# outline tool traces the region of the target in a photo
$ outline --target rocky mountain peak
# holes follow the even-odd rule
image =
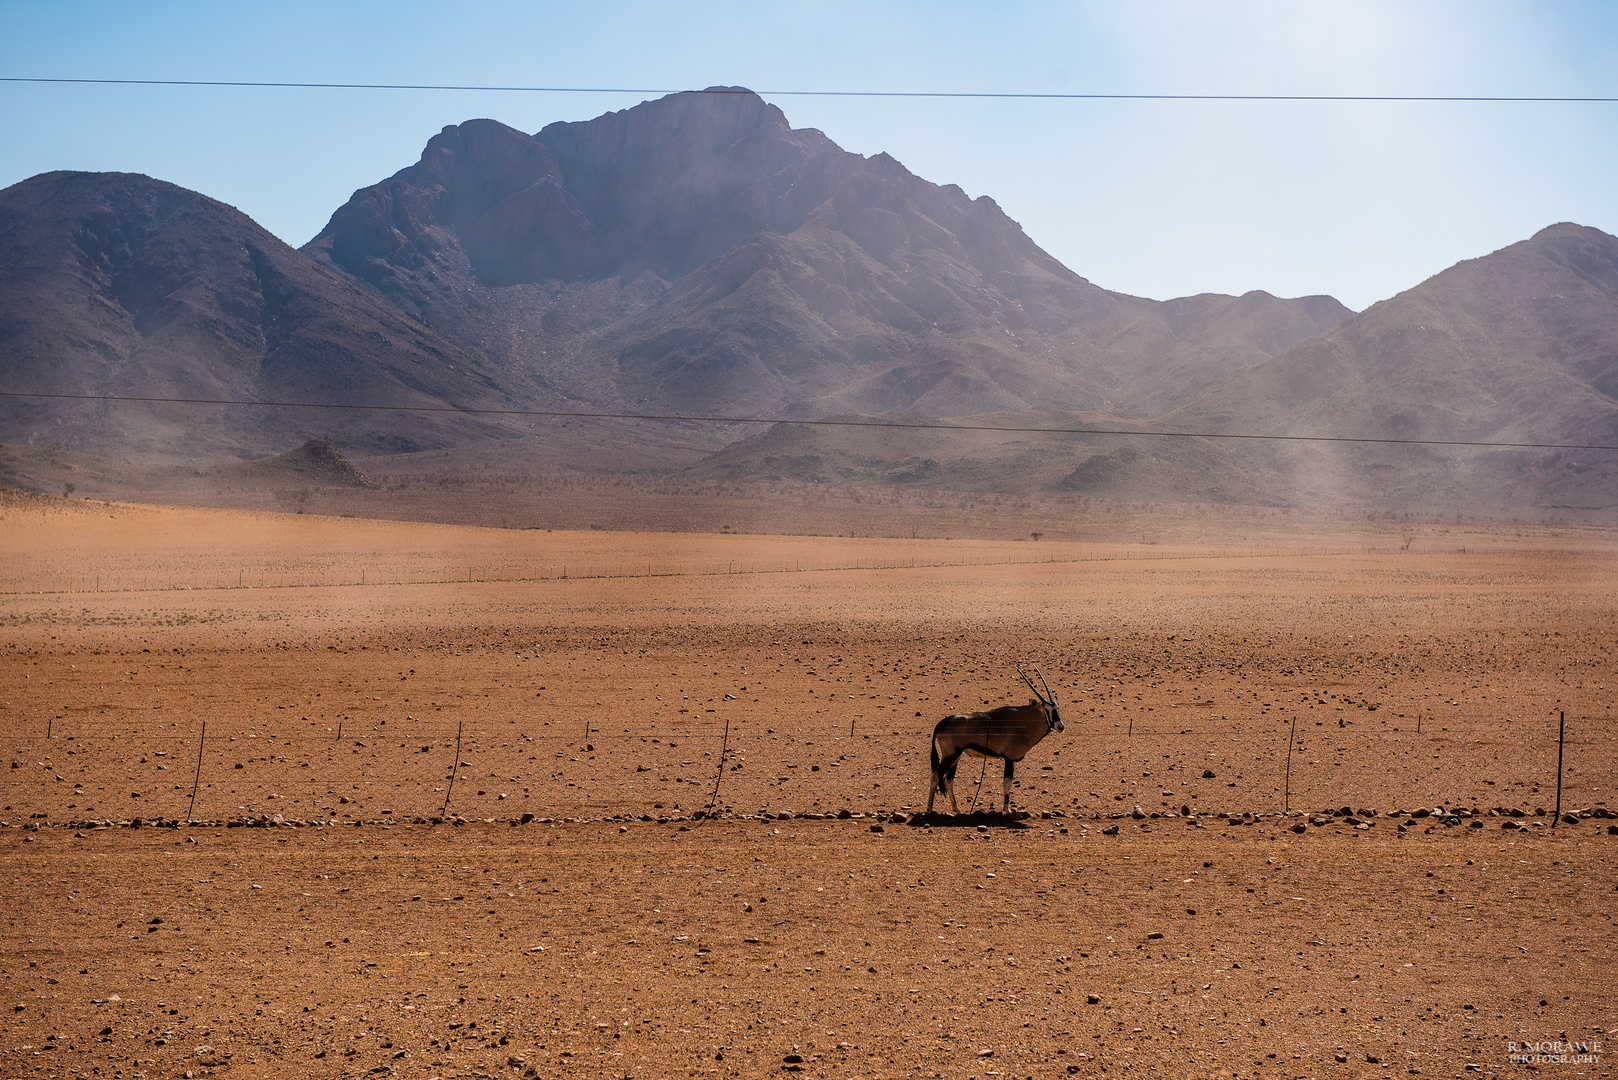
[[[1571,271],[1583,281],[1610,296],[1618,296],[1618,246],[1614,245],[1612,237],[1595,228],[1564,222],[1543,229],[1530,238],[1527,244],[1549,260]]]
[[[531,137],[494,120],[478,119],[445,128],[430,140],[417,164],[355,194],[309,246],[350,272],[394,294],[411,292],[408,282],[392,279],[433,263],[456,269],[462,255],[478,283],[491,287],[545,281],[597,280],[649,271],[676,278],[769,223],[775,176],[833,145],[817,132],[794,132],[780,111],[746,90],[714,88],[673,95],[588,121],[553,123]]]
[[[1328,298],[1205,295],[1164,303],[1102,290],[1045,253],[991,198],[920,178],[889,154],[854,155],[740,87],[709,87],[528,134],[491,119],[472,119],[432,134],[416,162],[353,195],[297,256],[202,197],[143,181],[140,199],[177,200],[187,213],[61,204],[61,221],[28,204],[52,184],[16,186],[0,197],[0,237],[15,269],[16,295],[70,297],[66,318],[14,323],[45,358],[73,322],[124,312],[130,317],[66,336],[100,346],[65,350],[88,371],[180,386],[186,395],[400,403],[424,398],[508,408],[806,416],[887,411],[950,415],[1028,408],[1156,413],[1180,403],[1219,374],[1257,362],[1336,324],[1347,312]],[[421,448],[486,422],[406,414],[320,417],[319,430],[341,446]],[[116,280],[64,279],[59,252],[94,234],[115,262],[132,230],[161,240]],[[30,376],[61,385],[65,367],[29,361]],[[26,237],[4,225],[8,205],[27,220]],[[260,436],[237,435],[239,453],[262,448]],[[115,179],[86,179],[87,191],[112,192]],[[39,305],[0,299],[23,316]],[[299,422],[289,413],[274,424],[285,433]],[[34,439],[41,425],[18,423]]]

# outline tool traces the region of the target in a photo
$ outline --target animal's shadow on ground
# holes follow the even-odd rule
[[[935,827],[976,828],[980,826],[1010,829],[1030,829],[1022,812],[975,812],[951,815],[944,813],[919,813],[909,818],[907,824],[913,827],[922,826]]]

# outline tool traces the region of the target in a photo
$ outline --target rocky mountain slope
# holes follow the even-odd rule
[[[1618,238],[1568,223],[1447,271],[1356,316],[1330,298],[1202,295],[1161,302],[1107,292],[1045,254],[991,199],[917,178],[891,157],[852,155],[745,90],[712,87],[528,135],[491,120],[471,120],[434,135],[416,164],[354,195],[302,251],[290,249],[232,208],[157,180],[124,174],[48,173],[0,192],[0,390],[347,404],[733,416],[957,418],[1000,431],[780,427],[734,443],[743,427],[576,419],[543,421],[437,411],[302,410],[0,398],[0,441],[155,461],[254,459],[317,436],[358,455],[430,449],[609,471],[691,466],[705,476],[1091,493],[1110,497],[1546,513],[1618,507],[1618,468],[1610,451],[1414,445],[1409,440],[1618,446]],[[1074,427],[1267,436],[1241,440],[1070,435]],[[1387,440],[1372,444],[1286,441],[1302,435]]]
[[[167,183],[132,174],[52,173],[0,190],[0,389],[17,392],[389,405],[489,404],[508,401],[488,379],[475,352],[450,341],[290,247],[229,206]],[[0,399],[0,429],[9,443],[59,444],[83,451],[158,460],[201,460],[258,456],[302,441],[312,433],[331,433],[352,447],[377,450],[436,440],[485,438],[491,427],[475,418],[317,410],[224,409],[209,406],[10,399]]]
[[[1348,312],[1328,297],[1200,296],[1162,303],[1100,290],[1043,253],[991,200],[917,178],[890,157],[847,154],[818,131],[792,129],[781,112],[748,92],[682,93],[583,123],[553,124],[533,137],[485,119],[444,129],[411,168],[356,194],[300,254],[230,207],[154,179],[126,174],[44,174],[0,192],[0,374],[7,390],[40,393],[630,412],[815,416],[840,410],[906,409],[938,414],[1038,407],[1161,411],[1223,372],[1267,357],[1340,321]],[[357,453],[468,445],[536,430],[520,421],[430,413],[263,409],[11,399],[0,403],[0,440],[159,461],[256,457],[319,436]],[[664,468],[725,444],[724,429],[687,427],[637,440],[635,464]],[[571,431],[560,463],[592,460],[588,432]],[[604,426],[597,441],[626,465],[617,430]]]
[[[1188,430],[1585,446],[1618,446],[1618,237],[1566,222],[1488,256],[1460,263],[1416,287],[1366,310],[1322,337],[1295,346],[1272,360],[1225,376],[1159,420],[1166,427]],[[1316,444],[1284,453],[1274,446],[1220,452],[1235,470],[1263,460],[1288,474],[1288,487],[1329,495],[1495,509],[1533,507],[1545,511],[1618,507],[1618,453],[1607,451],[1344,444]]]
[[[1561,223],[1506,249],[1456,266],[1269,360],[1225,374],[1173,410],[1142,423],[1120,415],[1030,414],[966,417],[955,423],[972,426],[1110,429],[1264,436],[1259,439],[1139,438],[1030,432],[898,431],[852,428],[777,428],[728,448],[700,466],[702,471],[731,478],[778,475],[981,487],[1000,476],[1016,490],[1063,490],[1110,497],[1363,507],[1416,511],[1554,514],[1618,509],[1618,453],[1601,447],[1618,447],[1618,238],[1587,227]],[[1589,449],[1412,444],[1410,440],[1571,445]],[[1380,440],[1369,443],[1291,441],[1300,436]]]
[[[815,415],[844,410],[912,410],[938,414],[1037,407],[1162,411],[1223,371],[1268,357],[1337,323],[1349,313],[1330,297],[1198,296],[1165,304],[1109,292],[1071,272],[1038,247],[992,200],[917,178],[891,157],[851,155],[818,131],[793,129],[780,111],[749,92],[718,88],[668,97],[586,122],[552,124],[532,137],[487,119],[447,128],[431,140],[418,163],[355,195],[304,250],[443,334],[476,349],[501,371],[502,383],[583,403],[692,412]]]
[[[1167,422],[1202,430],[1231,428],[1239,413],[1243,429],[1282,434],[1306,433],[1365,437],[1536,442],[1618,442],[1618,239],[1593,228],[1563,223],[1485,257],[1462,262],[1406,292],[1375,305],[1322,336],[1295,346],[1272,360],[1226,376],[1163,418]]]

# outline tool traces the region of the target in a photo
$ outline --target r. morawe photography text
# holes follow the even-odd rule
[[[1510,1041],[1507,1046],[1510,1063],[1524,1065],[1580,1065],[1599,1066],[1602,1049],[1601,1040],[1579,1041],[1571,1042],[1559,1039],[1520,1043]]]

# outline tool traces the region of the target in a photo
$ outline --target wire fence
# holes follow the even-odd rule
[[[1148,542],[1103,553],[1069,554],[1054,550],[1023,558],[962,554],[945,558],[865,556],[839,559],[749,557],[651,561],[606,558],[565,561],[484,561],[463,564],[449,573],[442,559],[402,557],[387,565],[359,565],[343,559],[324,559],[304,564],[259,565],[209,564],[205,557],[156,569],[77,566],[71,569],[31,568],[11,576],[0,571],[0,596],[76,594],[451,585],[473,583],[513,583],[658,578],[703,578],[728,576],[1087,564],[1149,560],[1170,561],[1234,558],[1281,558],[1305,553],[1297,549],[1229,547],[1181,551]],[[1318,557],[1385,554],[1393,548],[1346,547],[1310,549],[1307,554]]]
[[[895,818],[915,815],[927,805],[931,727],[862,718],[841,726],[781,728],[711,719],[676,729],[604,731],[587,718],[571,729],[401,721],[343,724],[313,732],[201,725],[193,731],[54,729],[37,735],[0,737],[0,824],[87,827],[136,824],[263,825],[301,826],[460,821],[686,821],[708,816]],[[1580,777],[1611,778],[1618,740],[1609,717],[1577,717],[1563,742],[1543,724],[1434,724],[1363,730],[1282,718],[1195,725],[1098,727],[1093,720],[1037,749],[1018,767],[1014,806],[1054,820],[1242,818],[1350,811],[1370,818],[1399,809],[1432,811],[1435,801],[1389,789],[1384,772],[1399,756],[1419,756],[1420,775],[1452,793],[1439,808],[1452,820],[1555,821],[1564,753]],[[977,805],[998,806],[1001,766],[995,761],[977,776],[964,764],[956,787]],[[1607,805],[1580,787],[1567,808],[1571,820],[1608,819]]]

